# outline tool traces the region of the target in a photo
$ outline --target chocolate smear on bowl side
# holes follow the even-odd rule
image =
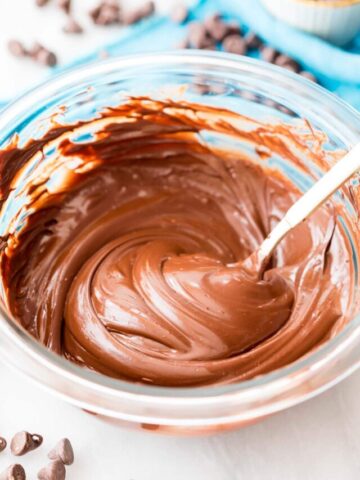
[[[68,438],[62,438],[57,444],[48,454],[48,458],[52,460],[61,460],[63,464],[67,465],[71,465],[74,461],[74,452],[71,443]]]
[[[21,456],[37,448],[42,444],[43,440],[42,436],[37,434],[32,434],[26,431],[22,431],[15,434],[11,441],[10,446],[11,453],[16,456]]]

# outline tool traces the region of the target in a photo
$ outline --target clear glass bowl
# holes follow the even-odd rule
[[[324,133],[328,138],[327,147],[332,150],[347,150],[360,139],[360,114],[320,87],[284,70],[258,61],[227,54],[179,51],[174,53],[125,57],[106,61],[75,70],[53,79],[23,96],[0,114],[0,149],[8,144],[15,133],[19,136],[20,143],[42,135],[50,126],[54,113],[59,122],[66,123],[92,118],[105,107],[120,104],[127,95],[144,95],[156,98],[167,98],[180,95],[182,99],[224,107],[260,120],[281,121],[296,124],[306,118],[308,127]],[[44,387],[73,404],[111,420],[140,426],[145,429],[179,433],[211,432],[245,425],[310,398],[338,382],[357,368],[360,362],[360,315],[356,316],[337,336],[309,355],[286,367],[249,381],[225,386],[180,389],[145,386],[113,379],[81,368],[46,349],[11,319],[3,306],[0,313],[0,354],[2,359]],[[360,253],[354,250],[354,264],[358,267]],[[0,229],[4,228],[5,216],[0,217]],[[314,169],[314,176],[321,175],[321,171]]]

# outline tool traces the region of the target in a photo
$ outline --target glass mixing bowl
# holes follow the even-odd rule
[[[360,115],[340,100],[315,84],[277,67],[250,59],[226,54],[177,51],[179,52],[125,57],[106,61],[75,70],[53,79],[23,96],[3,111],[0,116],[0,148],[6,147],[16,133],[20,144],[40,136],[50,127],[54,117],[61,123],[71,123],[92,118],[105,107],[121,104],[127,96],[145,95],[154,98],[175,98],[227,108],[262,121],[287,122],[305,130],[319,132],[327,136],[326,148],[333,151],[347,150],[360,139]],[[49,351],[12,320],[3,305],[0,314],[0,358],[52,392],[73,404],[112,421],[140,426],[145,429],[179,433],[211,432],[245,425],[310,398],[335,384],[355,370],[360,364],[360,315],[356,316],[337,336],[307,356],[286,367],[249,381],[218,387],[184,388],[163,388],[130,383],[110,378],[82,368]],[[300,189],[305,189],[323,172],[314,165],[312,178],[295,174],[280,161],[273,165],[295,181]],[[2,212],[0,219],[1,231],[11,219],[9,212]],[[354,247],[353,258],[356,272],[358,269],[359,253]],[[358,218],[357,205],[352,205],[354,223]],[[358,282],[355,278],[354,290],[358,290]],[[352,189],[357,193],[356,178]],[[340,195],[336,202],[346,202]],[[349,240],[356,244],[349,230]]]

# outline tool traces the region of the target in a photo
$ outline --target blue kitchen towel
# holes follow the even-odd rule
[[[314,73],[320,80],[322,85],[334,92],[360,110],[360,55],[355,52],[360,50],[360,36],[354,43],[352,50],[343,50],[313,36],[294,29],[276,20],[266,12],[258,0],[198,0],[191,10],[190,20],[201,20],[207,15],[216,11],[222,12],[227,19],[237,19],[245,29],[250,29],[256,32],[269,44],[281,51],[295,58],[302,64],[304,68]],[[134,53],[170,50],[176,48],[186,34],[186,25],[177,25],[165,16],[155,16],[136,25],[124,29],[117,40],[104,48],[109,56],[116,56]],[[103,55],[104,47],[67,65],[54,68],[49,75],[53,75],[84,64],[98,60]]]

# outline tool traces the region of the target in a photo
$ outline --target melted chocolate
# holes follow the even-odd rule
[[[49,348],[80,364],[113,377],[168,386],[196,386],[245,380],[286,365],[304,355],[334,335],[350,317],[353,300],[354,273],[348,240],[337,218],[335,206],[330,202],[293,231],[281,243],[261,279],[242,268],[241,262],[253,252],[299,195],[298,189],[267,165],[266,159],[276,154],[304,170],[300,157],[305,152],[324,163],[321,151],[308,153],[307,138],[296,137],[291,127],[258,124],[229,112],[186,103],[158,102],[139,98],[105,112],[94,122],[53,128],[40,140],[34,140],[21,149],[12,143],[0,156],[3,213],[12,204],[20,205],[3,237],[1,269],[8,308],[24,327]],[[261,160],[255,163],[253,156],[208,145],[201,136],[204,129],[228,135],[253,145]],[[96,129],[93,139],[81,140],[80,133]]]

